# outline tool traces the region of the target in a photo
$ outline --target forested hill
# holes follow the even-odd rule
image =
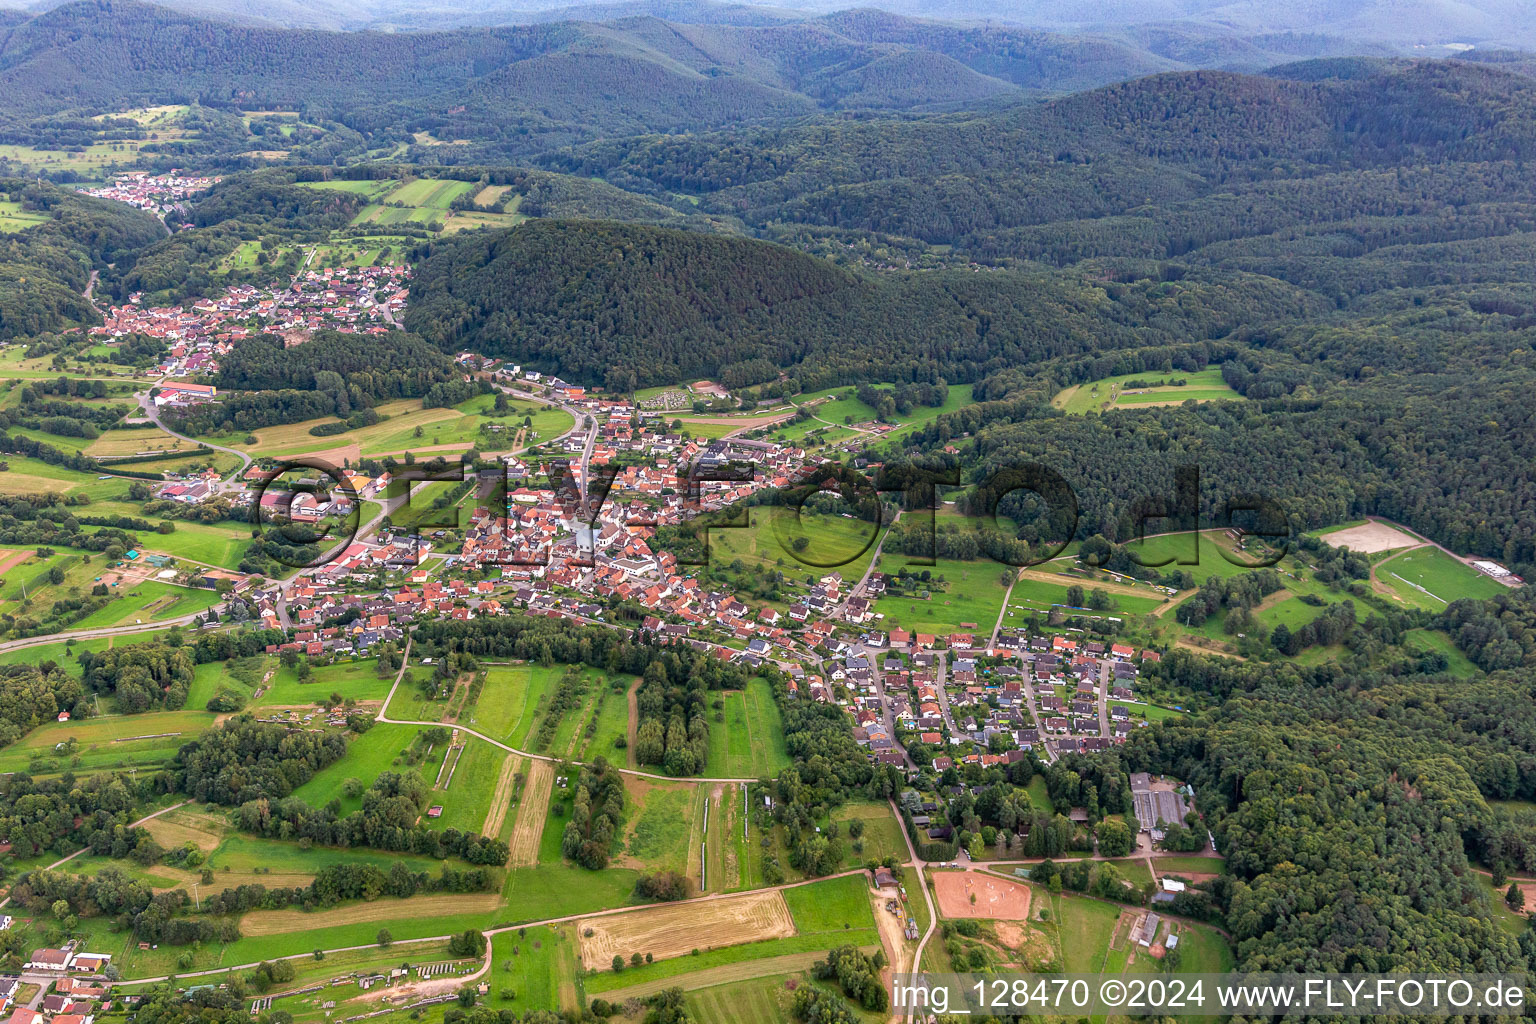
[[[1368,169],[1529,160],[1536,156],[1536,80],[1496,65],[1456,61],[1326,62],[1288,66],[1280,78],[1205,71],[1157,75],[1053,100],[982,115],[958,114],[890,122],[750,128],[727,132],[609,141],[545,158],[551,169],[603,177],[624,188],[689,194],[705,209],[738,216],[768,231],[787,221],[837,231],[872,231],[961,248],[987,258],[1072,259],[1056,250],[1053,235],[1105,240],[1097,249],[1122,254],[1153,232],[1156,255],[1178,255],[1192,246],[1155,225],[1174,216],[1170,203],[1237,191],[1249,223],[1234,227],[1232,213],[1194,211],[1186,218],[1198,240],[1273,229],[1277,217],[1296,222],[1393,212],[1410,199],[1403,195],[1374,206],[1352,207],[1360,192],[1340,181],[1301,201],[1270,197],[1293,182]],[[1054,221],[1070,228],[1038,229]],[[1119,214],[1135,221],[1104,221]]]
[[[1151,279],[1109,293],[1085,275],[951,272],[882,276],[852,273],[820,259],[766,242],[662,228],[591,221],[533,221],[503,232],[463,234],[425,247],[413,280],[406,326],[448,348],[468,347],[587,383],[604,383],[611,368],[622,367],[641,386],[706,376],[738,386],[772,380],[785,368],[808,388],[871,380],[968,381],[1013,366],[1066,356],[1224,336],[1239,327],[1250,309],[1298,318],[1327,308],[1295,289],[1258,276],[1192,275],[1172,291]]]
[[[1247,48],[1174,46],[1182,56],[1170,58],[1134,41],[1063,35],[992,25],[953,25],[863,10],[750,24],[676,23],[649,16],[419,32],[332,32],[213,20],[132,0],[77,0],[18,23],[0,36],[0,122],[76,109],[117,110],[137,104],[200,102],[209,106],[296,110],[357,130],[370,151],[387,153],[421,133],[457,143],[453,160],[506,161],[600,138],[660,132],[687,132],[853,111],[923,110],[981,104],[1003,106],[1165,71],[1212,65],[1250,70],[1336,48],[1299,37]]]
[[[0,201],[16,204],[21,211],[47,218],[33,226],[11,234],[0,234],[0,341],[101,321],[98,311],[83,297],[92,269],[104,269],[108,263],[126,257],[164,237],[166,228],[152,215],[115,202],[85,196],[48,184],[25,180],[0,178]]]
[[[267,28],[213,21],[130,0],[86,0],[61,6],[15,27],[0,50],[0,92],[10,113],[42,113],[75,106],[199,98],[210,103],[285,104],[334,115],[391,101],[407,101],[437,112],[475,100],[513,100],[515,114],[572,122],[603,102],[606,128],[682,129],[846,107],[891,107],[968,101],[1020,90],[1065,91],[1179,66],[1119,44],[997,28],[927,26],[904,19],[815,19],[768,26],[680,25],[642,16],[609,23],[573,22],[419,33],[342,33]],[[490,112],[470,109],[466,119]]]

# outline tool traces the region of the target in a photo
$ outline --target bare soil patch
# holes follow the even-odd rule
[[[508,754],[504,760],[485,820],[482,827],[481,835],[493,838],[499,835],[511,801],[513,784],[521,759],[518,755]]]
[[[1415,537],[1393,527],[1379,522],[1368,522],[1361,525],[1321,535],[1321,539],[1331,546],[1348,548],[1356,553],[1367,554],[1383,551],[1419,546],[1423,543]]]
[[[425,918],[494,911],[499,904],[501,896],[497,893],[476,894],[440,894],[415,896],[408,899],[383,899],[310,912],[294,910],[252,911],[241,917],[240,926],[242,934],[249,937],[292,933],[366,922],[386,922],[404,917]]]
[[[986,918],[1012,920],[1027,920],[1029,911],[1031,892],[1027,885],[984,873],[967,871],[963,872],[934,872],[934,885],[941,912],[946,918]]]

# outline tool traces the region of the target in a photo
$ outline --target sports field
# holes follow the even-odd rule
[[[1376,565],[1375,577],[1407,605],[1431,611],[1440,611],[1453,601],[1464,598],[1486,599],[1505,592],[1508,588],[1431,546],[1422,546],[1396,555]]]

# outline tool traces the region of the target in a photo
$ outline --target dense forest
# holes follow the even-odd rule
[[[807,390],[873,380],[970,382],[1009,366],[1104,350],[1171,345],[1188,337],[1221,337],[1241,327],[1245,311],[1259,306],[1296,317],[1323,310],[1322,302],[1268,278],[1215,273],[1192,275],[1172,292],[1154,280],[1135,281],[1111,295],[1081,275],[936,273],[895,277],[865,276],[769,243],[648,226],[575,221],[534,221],[504,232],[468,234],[426,246],[411,291],[405,324],[431,341],[511,358],[583,383],[602,383],[613,365],[633,369],[639,387],[703,376],[737,387],[771,380],[779,366],[790,370]]]

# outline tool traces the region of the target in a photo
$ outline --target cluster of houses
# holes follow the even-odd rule
[[[9,1011],[5,1024],[91,1024],[99,1014],[112,1009],[109,987],[93,980],[66,974],[52,983],[35,1007],[14,1006],[22,979],[15,977],[0,978],[0,1014]]]
[[[126,337],[141,335],[164,340],[168,352],[154,372],[172,378],[207,376],[217,372],[220,358],[239,340],[264,333],[278,333],[296,344],[316,330],[326,329],[346,333],[383,333],[393,329],[395,315],[404,309],[408,294],[408,266],[402,265],[310,269],[296,276],[289,288],[229,285],[220,296],[175,306],[144,306],[142,293],[131,294],[126,304],[109,308],[103,315],[104,323],[89,329],[89,333],[109,345]],[[185,391],[195,395],[196,385],[174,385]]]
[[[1030,749],[1046,759],[1060,753],[1104,751],[1125,740],[1132,728],[1129,704],[1139,702],[1133,686],[1141,664],[1159,659],[1159,654],[1125,645],[1078,641],[1002,630],[994,643],[981,647],[973,633],[940,637],[895,630],[887,634],[867,633],[829,670],[827,679],[812,677],[808,682],[812,699],[830,700],[840,686],[847,695],[845,706],[855,720],[854,737],[868,748],[873,759],[899,766],[908,763],[902,744],[943,749],[931,764],[940,771],[957,764],[978,763],[984,766],[1008,764]],[[1100,727],[1100,687],[1107,687],[1104,697],[1108,730]]]
[[[288,291],[275,297],[267,315],[268,329],[286,336],[293,332],[311,332],[324,329],[347,333],[385,333],[394,325],[394,316],[404,310],[408,295],[409,267],[403,263],[357,267],[329,267],[306,270],[294,278]]]
[[[0,1014],[5,1014],[5,1024],[91,1024],[98,1014],[111,1009],[109,986],[95,978],[110,965],[111,954],[85,952],[72,942],[63,948],[46,948],[34,949],[22,969],[33,977],[27,980],[36,985],[39,974],[53,980],[44,980],[40,998],[30,997],[28,1006],[16,1005],[24,979],[13,975],[0,978]],[[0,930],[10,927],[12,920],[9,916],[0,916]]]
[[[143,171],[131,172],[115,176],[108,184],[80,189],[83,194],[116,201],[162,216],[174,210],[182,210],[188,198],[217,184],[221,178],[183,175],[174,169],[166,174],[155,175]]]
[[[112,954],[84,952],[72,944],[62,948],[40,948],[33,951],[29,960],[23,964],[28,971],[51,971],[63,973],[94,974],[104,969],[112,959]]]

